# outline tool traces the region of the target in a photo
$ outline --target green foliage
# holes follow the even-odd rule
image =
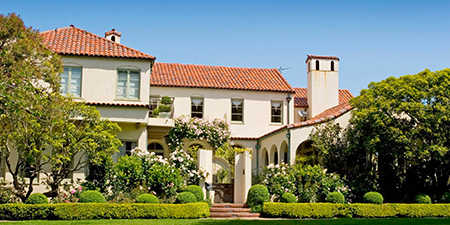
[[[154,219],[172,218],[176,219],[183,218],[205,218],[210,216],[208,204],[203,202],[201,203],[179,204],[118,204],[112,203],[102,204],[96,203],[52,204],[38,205],[16,204],[6,204],[0,205],[0,220],[6,220],[75,220],[98,219],[132,219],[143,218],[147,219],[156,218]]]
[[[161,98],[161,104],[165,105],[169,105],[172,104],[172,101],[170,97],[166,96],[165,96]]]
[[[197,202],[197,198],[196,197],[193,193],[185,191],[186,192],[182,192],[177,195],[175,203],[182,204],[190,203],[194,203]]]
[[[162,104],[158,106],[159,112],[170,112],[171,110],[171,106],[169,105],[164,105]]]
[[[363,201],[364,203],[379,204],[383,204],[384,200],[383,196],[380,193],[376,192],[367,192],[363,197]]]
[[[263,174],[264,179],[261,183],[266,186],[270,194],[275,196],[276,199],[280,199],[283,194],[287,192],[296,193],[295,178],[293,171],[286,163],[282,163],[275,165],[271,163],[264,169]]]
[[[184,116],[176,118],[175,117],[174,126],[166,137],[166,142],[172,150],[179,149],[183,149],[184,141],[186,139],[194,140],[195,139],[202,140],[206,140],[213,149],[217,149],[226,143],[230,140],[231,133],[229,129],[229,125],[225,119],[220,119],[216,118],[211,121],[206,120],[208,119],[196,118],[191,118]]]
[[[20,200],[15,194],[14,188],[5,184],[0,184],[0,204],[9,203],[16,203],[20,202]]]
[[[270,217],[299,218],[321,218],[346,217],[378,218],[397,217],[410,217],[414,218],[423,217],[450,217],[450,204],[435,204],[431,205],[417,204],[385,204],[381,205],[373,204],[343,204],[321,203],[265,203],[263,209],[263,215]]]
[[[345,198],[343,194],[339,192],[335,191],[330,193],[329,193],[326,198],[326,201],[332,203],[345,203]]]
[[[331,172],[336,172],[347,177],[357,195],[362,195],[365,191],[374,190],[381,191],[389,202],[410,201],[413,197],[413,193],[431,192],[440,195],[449,190],[450,185],[448,181],[450,172],[450,137],[449,133],[450,127],[450,69],[432,72],[427,70],[414,75],[407,75],[397,78],[391,77],[379,82],[370,83],[367,89],[361,91],[360,95],[350,101],[354,108],[348,129],[337,134],[330,130],[323,129],[313,138],[315,146],[322,151],[326,159],[324,163]]]
[[[204,199],[204,195],[203,191],[201,187],[197,185],[191,185],[187,186],[185,190],[186,192],[190,192],[194,194],[196,198],[197,202],[203,201]]]
[[[160,112],[160,110],[161,109],[157,108],[153,110],[152,113],[153,116],[158,116]]]
[[[231,173],[231,178],[234,178],[235,164],[235,155],[238,154],[245,153],[243,152],[248,151],[251,156],[252,154],[252,149],[236,147],[230,146],[232,145],[228,142],[226,143],[225,143],[214,151],[215,156],[224,158],[228,163],[231,167],[230,169]]]
[[[270,201],[270,195],[268,190],[266,186],[260,185],[254,185],[249,189],[247,197],[247,203],[251,209],[252,212],[261,212],[263,204]]]
[[[88,190],[80,194],[79,202],[82,203],[105,203],[106,201],[105,197],[99,192],[97,191]]]
[[[432,203],[431,199],[428,195],[424,194],[418,194],[420,195],[416,195],[414,199],[414,203],[425,204],[430,204]]]
[[[46,196],[44,194],[40,193],[32,193],[27,199],[25,203],[26,204],[48,204],[48,200]]]
[[[443,203],[450,203],[450,193],[448,192],[446,192],[442,195],[441,200]]]
[[[151,203],[158,204],[159,202],[157,197],[151,194],[143,194],[139,195],[136,199],[136,203]]]
[[[114,189],[117,191],[129,192],[139,186],[144,180],[144,171],[142,167],[142,160],[138,157],[125,155],[119,158],[118,161],[115,165],[114,173],[115,177],[114,184]]]
[[[287,192],[288,193],[284,193],[281,198],[281,201],[279,202],[286,203],[296,203],[297,201],[297,200],[294,194]]]

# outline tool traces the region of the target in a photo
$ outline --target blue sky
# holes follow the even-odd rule
[[[26,25],[43,31],[72,25],[101,36],[113,28],[122,33],[121,43],[157,57],[157,62],[166,62],[243,67],[290,68],[281,72],[293,87],[306,87],[306,69],[305,60],[307,54],[339,56],[340,60],[340,88],[349,89],[355,96],[372,81],[379,81],[390,76],[398,76],[417,73],[427,68],[434,71],[450,67],[450,1],[387,1],[383,0],[373,1],[299,1],[280,0],[276,1],[237,1],[233,0],[223,1],[113,1],[2,1],[0,9],[1,15],[13,12],[19,13]]]

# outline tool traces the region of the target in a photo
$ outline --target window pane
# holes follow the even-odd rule
[[[120,97],[125,98],[126,96],[126,87],[118,86],[117,91],[117,97]]]
[[[274,123],[282,123],[282,102],[276,101],[275,102],[271,102],[271,122]]]
[[[234,121],[239,122],[243,122],[243,100],[241,99],[232,99],[231,104],[231,109],[232,107],[231,114],[231,120]]]
[[[191,117],[203,118],[203,98],[192,98],[191,101]]]

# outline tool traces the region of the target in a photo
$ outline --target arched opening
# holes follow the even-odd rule
[[[264,166],[267,166],[269,163],[269,156],[267,150],[265,153],[265,159]]]
[[[331,71],[332,71],[336,70],[334,68],[334,61],[331,61]]]
[[[149,144],[147,150],[150,152],[156,153],[154,154],[160,156],[164,157],[164,149],[162,145],[158,143],[154,142]]]
[[[274,155],[274,163],[275,165],[278,164],[278,152],[275,152]]]
[[[312,144],[314,143],[310,140],[309,140],[302,142],[297,148],[296,152],[296,156],[295,163],[298,164],[298,163],[306,165],[312,165],[321,164],[321,161],[317,153],[316,149]]]
[[[320,64],[318,60],[316,60],[316,70],[320,70],[319,64]]]
[[[278,158],[279,160],[278,154],[278,150],[276,146],[274,145],[272,145],[270,153],[270,156],[274,157],[270,159],[270,162],[276,164],[274,165],[278,164]]]
[[[269,159],[268,160],[269,156],[268,158],[268,152],[266,148],[263,148],[261,152],[260,159],[259,157],[260,162],[259,167],[262,168],[268,165]]]
[[[111,41],[115,42],[116,41],[115,36],[112,36],[111,39]]]
[[[285,141],[281,144],[280,153],[280,162],[288,163],[288,149],[287,149],[288,147],[286,142]]]

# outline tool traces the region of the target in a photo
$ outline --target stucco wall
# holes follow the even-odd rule
[[[190,116],[191,112],[191,97],[204,97],[204,118],[222,118],[226,117],[231,126],[232,135],[236,137],[258,137],[282,126],[282,124],[275,124],[271,123],[271,100],[283,101],[283,124],[287,124],[287,103],[286,98],[289,93],[230,90],[218,89],[186,88],[160,87],[151,86],[150,91],[151,95],[169,96],[174,98],[174,116],[186,115]],[[243,123],[235,122],[231,122],[231,99],[244,99],[244,119]],[[290,104],[291,113],[293,110],[293,100]],[[293,122],[293,116],[290,112],[290,122]]]

